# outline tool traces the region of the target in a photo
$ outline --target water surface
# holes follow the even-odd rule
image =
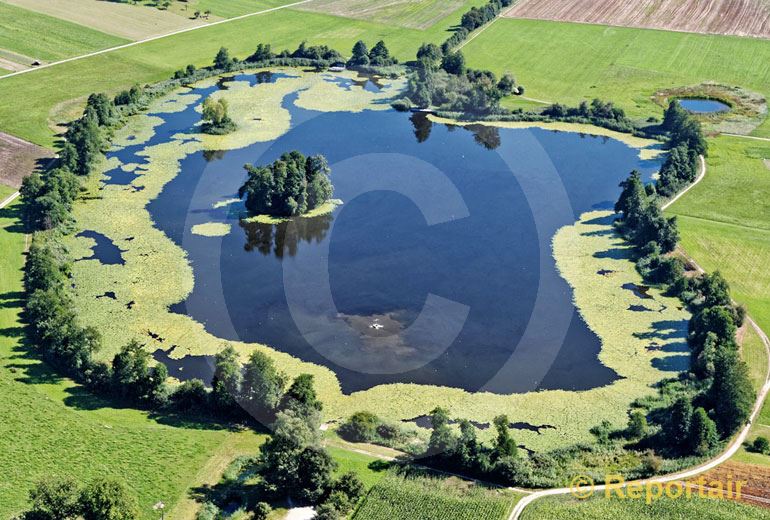
[[[383,111],[318,113],[296,108],[293,94],[283,101],[292,114],[292,130],[272,143],[258,143],[236,151],[195,153],[182,160],[181,171],[147,207],[156,225],[187,251],[196,281],[192,295],[172,308],[203,323],[209,332],[224,339],[264,343],[298,358],[332,368],[346,393],[385,383],[417,383],[505,393],[547,389],[582,390],[610,384],[618,375],[598,361],[600,343],[573,307],[571,289],[557,272],[549,244],[554,232],[591,209],[610,209],[619,192],[618,184],[634,168],[648,177],[659,164],[639,159],[637,151],[611,139],[541,130],[499,129],[477,126],[466,129],[432,124],[422,116]],[[306,154],[323,153],[332,165],[335,196],[345,202],[330,215],[273,225],[240,223],[243,204],[214,205],[233,198],[245,178],[244,163],[264,164],[295,148]],[[159,114],[165,121],[149,145],[166,141],[177,132],[189,132],[200,116],[192,108],[176,114]],[[232,231],[224,237],[203,237],[190,233],[192,226],[207,222],[230,222]],[[124,163],[141,162],[139,145],[114,152]],[[174,361],[175,374],[202,374],[200,359],[195,357],[191,371]],[[421,310],[432,305],[443,311],[421,320]],[[538,374],[542,360],[549,368]]]

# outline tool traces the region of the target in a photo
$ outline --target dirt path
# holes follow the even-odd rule
[[[16,198],[21,194],[17,191],[13,193],[0,203],[0,209],[4,208],[6,206],[16,199]]]
[[[16,72],[20,71],[27,70],[29,67],[2,57],[0,57],[0,68]]]
[[[108,53],[118,50],[131,47],[145,43],[176,35],[236,21],[255,16],[284,9],[303,4],[313,1],[314,0],[302,0],[288,4],[238,16],[231,18],[213,22],[205,25],[191,27],[144,39],[78,56],[45,64],[34,68],[14,72],[0,77],[0,81],[4,79],[18,75],[32,72],[61,64]]]
[[[766,138],[747,135],[728,133],[723,133],[720,135],[723,135],[733,137],[743,138],[762,141],[769,142],[770,142],[770,138]]]
[[[699,159],[701,163],[701,170],[697,178],[693,182],[680,192],[673,198],[661,206],[661,210],[665,210],[678,200],[695,186],[701,182],[705,176],[707,168],[705,158],[700,154]]]
[[[719,456],[693,468],[679,472],[643,480],[630,482],[623,484],[624,488],[629,484],[663,483],[688,479],[716,467],[730,459],[740,448],[747,437],[756,418],[761,410],[770,388],[770,365],[764,384],[758,395],[748,422],[723,452]],[[537,491],[524,497],[517,503],[508,520],[518,520],[526,506],[537,499],[548,496],[563,495],[569,495],[573,493],[573,488],[557,488]],[[661,208],[666,209],[705,177],[707,169],[705,159],[700,155],[702,169],[698,178],[684,190]],[[767,356],[770,360],[770,340],[752,318],[747,316],[746,321],[757,333],[764,344]],[[683,253],[700,274],[706,272],[689,255]],[[606,490],[606,485],[593,486],[593,494]]]

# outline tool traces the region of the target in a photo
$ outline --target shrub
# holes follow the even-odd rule
[[[755,439],[751,445],[751,450],[757,453],[766,454],[770,454],[770,440],[764,436],[760,436]]]
[[[377,433],[377,429],[380,424],[379,418],[375,415],[367,411],[355,412],[345,423],[339,427],[338,432],[345,439],[355,442],[369,442],[376,439]]]

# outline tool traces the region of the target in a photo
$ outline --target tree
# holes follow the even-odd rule
[[[628,437],[632,439],[639,439],[645,436],[648,430],[648,425],[645,413],[641,410],[635,410],[630,413],[627,430]]]
[[[679,397],[671,407],[668,415],[668,419],[664,426],[664,433],[668,441],[675,447],[680,448],[688,441],[690,434],[690,428],[693,411],[692,405],[688,399],[684,397]]]
[[[647,203],[647,198],[639,171],[633,169],[628,178],[620,183],[622,190],[618,200],[614,207],[615,213],[622,213],[624,221],[627,225],[634,227]]]
[[[215,410],[226,413],[233,413],[237,407],[236,398],[239,394],[242,376],[240,364],[238,360],[238,355],[232,345],[228,345],[215,355],[215,366],[214,375],[212,381],[212,388],[211,399]]]
[[[330,487],[332,480],[332,472],[336,469],[337,465],[325,449],[319,446],[308,446],[298,455],[296,490],[296,494],[300,499],[305,500],[311,503],[317,503]]]
[[[134,520],[138,515],[134,499],[128,493],[124,485],[117,481],[106,479],[97,479],[85,487],[80,496],[81,513],[84,520]]]
[[[494,454],[497,459],[500,459],[510,457],[516,457],[518,448],[510,433],[509,426],[509,421],[507,415],[501,415],[494,418],[494,424],[497,434],[494,445]]]
[[[272,509],[268,503],[264,502],[258,502],[255,506],[252,515],[253,520],[266,520],[272,511]]]
[[[277,370],[271,358],[261,351],[253,351],[244,368],[240,392],[240,404],[254,417],[263,422],[271,419],[280,401],[288,378],[285,374]]]
[[[516,87],[516,81],[513,75],[509,71],[502,76],[502,77],[498,83],[497,87],[503,95],[509,95],[514,92],[514,90]]]
[[[157,402],[164,394],[165,381],[169,375],[166,366],[161,363],[151,368],[149,364],[151,356],[137,340],[132,340],[119,351],[112,360],[112,375],[114,388],[121,397],[142,401]]]
[[[75,148],[77,159],[76,169],[72,172],[81,175],[85,175],[89,174],[101,151],[102,142],[98,116],[93,107],[87,107],[82,117],[71,124],[65,134],[65,139]]]
[[[299,374],[294,380],[289,388],[283,396],[280,406],[282,410],[289,410],[293,411],[299,416],[305,418],[310,426],[317,427],[316,423],[320,421],[320,412],[322,409],[322,403],[318,399],[314,387],[313,380],[313,376],[309,374]]]
[[[441,68],[449,74],[460,75],[465,74],[465,58],[461,51],[457,51],[445,55],[442,59]]]
[[[435,69],[439,67],[443,54],[439,46],[432,43],[423,43],[418,50],[416,56],[419,64],[424,67],[428,67]]]
[[[369,65],[369,53],[365,43],[361,40],[358,40],[354,45],[352,49],[352,54],[350,59],[348,60],[347,65],[353,67],[358,67],[365,66]]]
[[[100,126],[105,126],[113,123],[117,116],[114,103],[105,94],[99,93],[94,93],[88,97],[86,106],[94,109],[99,127]]]
[[[695,454],[700,455],[704,455],[710,451],[717,443],[719,439],[714,421],[708,415],[702,407],[698,407],[693,413],[690,426],[689,445]]]
[[[717,426],[722,436],[729,436],[748,420],[756,397],[748,372],[748,367],[740,358],[739,353],[734,349],[720,349],[716,355],[714,374],[712,385],[709,391],[710,399],[713,404]]]
[[[254,62],[266,61],[274,58],[275,54],[272,52],[270,44],[265,44],[259,43],[255,51],[247,60]]]
[[[770,440],[766,437],[762,436],[758,436],[753,442],[751,446],[752,450],[757,453],[766,454],[770,453]]]
[[[30,518],[38,520],[65,520],[76,517],[80,510],[78,484],[73,478],[61,478],[49,477],[38,482],[29,493],[31,508],[24,518]]]
[[[344,423],[339,427],[339,433],[345,438],[355,442],[369,442],[375,439],[377,435],[377,428],[380,423],[379,418],[373,413],[366,411],[361,411],[355,413]]]
[[[445,456],[454,450],[456,441],[449,427],[449,417],[447,411],[441,407],[437,407],[431,413],[432,432],[430,437],[428,451],[435,455]]]
[[[355,504],[365,493],[365,485],[354,471],[349,471],[342,474],[332,485],[332,492],[336,492],[343,493],[351,504]]]
[[[370,64],[376,66],[387,66],[395,64],[397,60],[391,56],[389,51],[385,45],[384,41],[380,40],[375,45],[368,54]]]
[[[231,71],[234,65],[235,61],[234,59],[230,57],[228,49],[224,47],[221,47],[214,59],[214,68],[228,72]]]
[[[675,130],[681,127],[685,120],[689,119],[689,115],[681,105],[678,100],[675,99],[670,102],[668,107],[664,113],[664,119],[662,125],[663,129],[670,132]]]
[[[689,324],[689,340],[691,346],[696,353],[700,352],[704,344],[707,337],[710,333],[714,334],[717,343],[734,346],[735,340],[736,328],[731,310],[721,306],[704,308],[692,317]]]
[[[171,400],[177,409],[187,411],[191,410],[195,411],[203,409],[207,402],[208,394],[204,382],[199,379],[192,379],[184,382],[176,388],[171,396]]]
[[[206,133],[220,135],[234,131],[236,127],[234,123],[228,114],[228,103],[226,99],[221,98],[216,101],[209,97],[204,100],[202,107],[202,118],[204,122],[201,129]]]

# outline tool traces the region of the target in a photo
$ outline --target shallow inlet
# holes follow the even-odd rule
[[[679,100],[680,105],[689,112],[696,114],[705,114],[726,112],[731,110],[731,107],[727,104],[718,100],[698,98],[686,98]]]
[[[360,113],[321,113],[298,109],[291,94],[283,104],[292,114],[293,129],[275,141],[226,152],[192,154],[182,161],[181,171],[147,207],[156,225],[187,251],[197,281],[191,295],[172,309],[191,316],[220,338],[263,343],[307,361],[324,365],[336,372],[345,393],[387,383],[418,383],[506,393],[546,389],[583,390],[611,383],[618,375],[598,361],[600,343],[573,308],[570,288],[557,274],[550,248],[551,233],[541,240],[537,231],[572,224],[583,211],[611,206],[618,194],[618,183],[633,169],[641,169],[648,178],[659,163],[639,160],[636,150],[610,139],[538,130],[474,128],[466,129],[430,124],[393,111],[367,111]],[[215,207],[217,203],[231,199],[244,179],[243,163],[264,164],[293,149],[326,155],[333,169],[334,196],[345,202],[330,215],[275,225],[238,225],[242,204]],[[322,251],[328,251],[328,278],[335,309],[303,306],[300,314],[317,328],[301,330],[287,300],[283,277],[285,264],[315,272]],[[461,196],[468,213],[430,226],[414,202],[397,191],[411,189],[431,194],[436,187],[423,181],[427,171],[436,170]],[[450,324],[435,319],[424,335],[411,330],[430,293],[468,307],[468,314],[455,338],[433,357],[432,335],[440,335]],[[571,315],[561,337],[544,327],[535,332],[536,342],[524,336],[545,278],[549,280],[540,312]],[[386,170],[382,162],[396,154],[407,159],[399,188],[371,190],[359,195],[362,185]],[[191,107],[183,112],[160,115],[165,121],[147,146],[164,142],[176,133],[188,131],[201,117]],[[531,208],[549,207],[555,188],[566,193],[567,218],[544,222]],[[230,222],[232,231],[224,237],[204,237],[191,233],[192,226],[208,222]],[[555,351],[554,364],[542,380],[531,378],[527,359],[534,359]],[[490,387],[487,383],[516,351],[529,352],[507,377]],[[550,168],[557,172],[556,184],[525,193],[521,183],[540,182],[540,174]],[[113,152],[123,163],[142,163],[137,145]],[[429,360],[413,368],[392,373],[381,370],[413,358]],[[322,289],[313,277],[304,280],[302,289],[311,303]],[[543,149],[546,163],[532,163],[532,146]],[[185,372],[185,358],[172,362],[166,353],[164,360]],[[438,193],[430,199],[444,209],[445,200]],[[359,360],[357,367],[345,366],[338,361]],[[203,366],[195,356],[188,361]]]

